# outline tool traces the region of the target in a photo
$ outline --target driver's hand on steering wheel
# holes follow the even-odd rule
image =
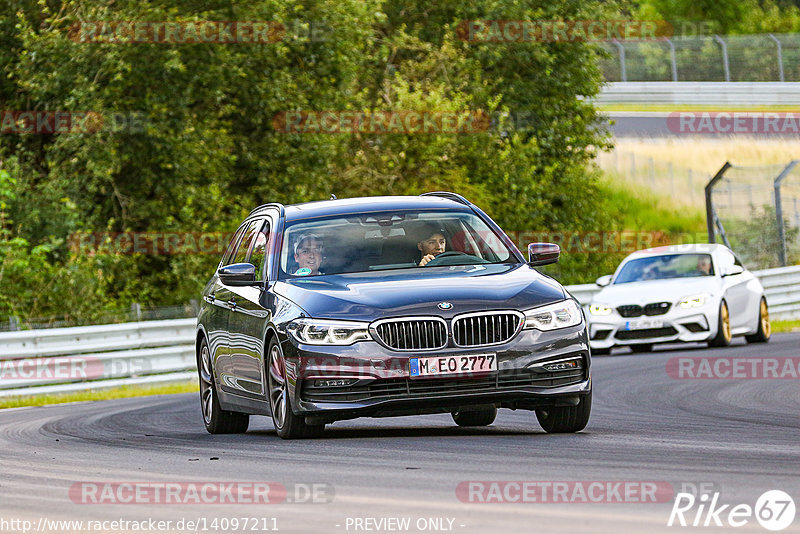
[[[436,257],[432,254],[428,254],[424,256],[423,256],[420,262],[419,261],[419,266],[424,266]]]

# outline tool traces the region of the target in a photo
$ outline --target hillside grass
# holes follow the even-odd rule
[[[59,394],[31,395],[0,398],[0,409],[68,403],[104,400],[122,398],[195,392],[199,391],[196,379],[168,384],[124,386],[104,389],[94,389],[85,391]]]

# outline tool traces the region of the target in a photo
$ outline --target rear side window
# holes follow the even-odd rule
[[[250,255],[249,262],[256,266],[256,280],[260,281],[264,280],[264,272],[267,254],[270,232],[270,225],[269,221],[265,221],[262,227],[255,235],[253,242],[252,251]]]

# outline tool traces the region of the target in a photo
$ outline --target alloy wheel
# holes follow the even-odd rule
[[[277,344],[271,347],[270,354],[269,377],[269,388],[270,402],[275,424],[279,428],[283,428],[286,421],[286,415],[288,407],[287,402],[285,371],[285,365],[283,357]]]
[[[204,420],[208,425],[211,421],[213,406],[213,398],[214,392],[213,379],[211,373],[210,353],[207,345],[203,344],[200,357],[200,382],[201,404]]]

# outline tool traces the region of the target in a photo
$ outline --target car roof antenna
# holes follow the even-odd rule
[[[336,200],[337,198],[335,194],[331,193],[330,200]]]

